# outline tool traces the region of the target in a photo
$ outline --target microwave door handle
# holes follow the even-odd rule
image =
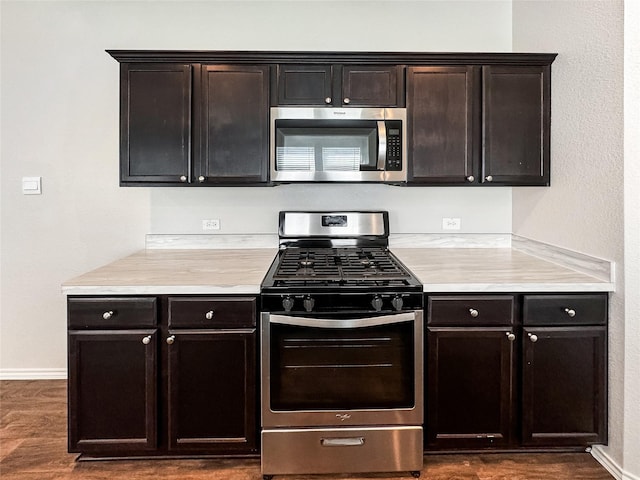
[[[386,126],[385,121],[377,121],[378,139],[378,148],[377,171],[384,171],[386,162],[387,142]]]
[[[334,328],[343,329],[360,328],[374,326],[390,325],[410,321],[415,321],[416,317],[415,312],[406,312],[397,314],[351,319],[332,319],[330,320],[318,318],[298,317],[279,315],[269,315],[269,322],[279,324],[295,326],[323,328]]]

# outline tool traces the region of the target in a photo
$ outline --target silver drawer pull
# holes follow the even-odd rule
[[[476,317],[478,317],[479,313],[479,311],[475,309],[471,308],[469,310],[470,315],[475,318]]]
[[[576,311],[574,309],[566,308],[564,310],[567,314],[568,316],[572,318],[575,317],[576,313]]]
[[[212,309],[205,314],[206,319],[209,320],[213,319],[214,313]]]
[[[343,438],[322,438],[320,442],[322,446],[330,447],[337,446],[335,447],[346,446],[360,446],[364,445],[365,441],[364,437],[347,437]]]
[[[113,311],[107,311],[102,314],[103,319],[108,320],[112,318],[114,316],[115,312]]]

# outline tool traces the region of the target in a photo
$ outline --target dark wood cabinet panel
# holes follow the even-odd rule
[[[522,444],[528,446],[590,445],[594,443],[606,443],[606,327],[526,327],[523,332],[523,349],[524,359],[522,377]]]
[[[479,87],[479,67],[469,66],[411,67],[407,69],[407,90],[409,183],[442,184],[462,184],[475,181],[479,151],[479,125],[477,92]]]
[[[361,106],[396,106],[403,105],[403,95],[405,91],[401,88],[403,83],[402,67],[393,65],[389,66],[346,65],[342,66],[342,96],[341,101],[342,105]]]
[[[515,297],[511,295],[445,295],[441,296],[430,295],[427,300],[427,322],[432,325],[467,326],[488,326],[499,325],[508,326],[514,324],[515,306]]]
[[[190,65],[158,63],[132,64],[123,63],[121,67],[120,180],[122,185],[134,182],[180,183],[187,181],[190,174],[192,77]]]
[[[129,297],[125,298],[119,297],[77,297],[68,299],[68,326],[75,329],[92,328],[113,329],[155,327],[157,322],[157,302],[155,297]]]
[[[112,454],[155,450],[157,443],[157,394],[156,329],[144,330],[70,331],[68,337],[69,361],[69,414],[68,418],[69,432],[69,452]]]
[[[352,106],[383,107],[404,105],[404,87],[403,67],[395,65],[370,65],[312,64],[290,65],[284,64],[277,67],[277,105],[335,106],[342,107]]]
[[[196,87],[200,98],[200,148],[196,156],[199,160],[195,177],[199,183],[216,184],[246,184],[266,182],[268,177],[269,79],[269,67],[262,65],[202,65],[201,84]]]
[[[279,65],[277,68],[277,105],[320,105],[331,104],[333,100],[332,96],[333,87],[332,83],[333,75],[332,65]]]
[[[539,325],[555,326],[568,325],[605,325],[607,320],[608,298],[606,293],[595,293],[591,294],[557,294],[535,295],[525,295],[523,301],[523,322],[524,326]]]
[[[482,181],[494,184],[525,185],[548,185],[550,180],[549,172],[550,138],[550,66],[483,66],[483,95],[482,106],[483,124]]]
[[[168,414],[169,450],[206,452],[210,453],[240,451],[246,453],[255,451],[257,442],[256,373],[255,329],[233,330],[171,330],[170,334],[176,339],[169,347],[168,377],[169,399]]]
[[[252,327],[256,325],[257,302],[255,297],[169,297],[168,302],[169,309],[168,326],[174,328],[229,328]]]
[[[511,331],[504,328],[493,327],[483,328],[472,327],[466,328],[428,327],[427,355],[428,375],[426,396],[427,400],[426,445],[432,448],[479,448],[508,446],[512,437],[513,398],[513,343],[508,336]]]

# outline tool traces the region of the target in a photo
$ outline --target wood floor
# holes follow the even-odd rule
[[[35,381],[0,381],[0,479],[5,480],[66,480],[70,479],[93,480],[261,480],[259,460],[155,460],[76,462],[76,455],[67,453],[66,436],[66,380],[39,380]],[[587,453],[555,454],[516,454],[448,455],[426,456],[421,478],[429,480],[609,480],[614,478]],[[400,474],[386,475],[324,475],[275,477],[276,480],[324,480],[411,479],[410,475]]]

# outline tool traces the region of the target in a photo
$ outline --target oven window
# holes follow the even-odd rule
[[[377,130],[374,122],[364,122],[373,124],[369,127],[338,128],[334,127],[297,127],[278,128],[276,132],[276,170],[281,171],[352,171],[375,170],[377,166]]]
[[[398,324],[352,329],[330,329],[271,324],[271,408],[275,411],[305,410],[366,409],[409,408],[414,407],[414,337],[413,322],[403,322]]]

